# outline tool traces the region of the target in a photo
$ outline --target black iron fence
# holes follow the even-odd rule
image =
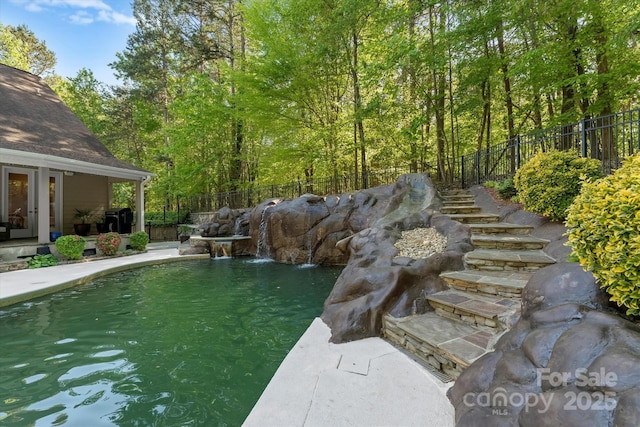
[[[575,150],[580,156],[598,159],[602,162],[603,171],[606,175],[620,166],[624,158],[640,151],[640,109],[626,111],[592,118],[586,118],[578,122],[517,136],[511,140],[485,149],[478,150],[473,154],[462,156],[459,179],[463,187],[480,184],[490,180],[500,180],[513,176],[519,167],[540,151],[547,151],[552,149],[565,150]]]
[[[283,184],[251,187],[235,191],[223,192],[207,195],[184,197],[179,198],[178,208],[182,213],[193,212],[213,212],[225,207],[236,208],[253,207],[268,199],[275,198],[296,198],[308,193],[322,196],[330,194],[342,194],[367,188],[395,183],[400,175],[412,172],[427,172],[422,170],[416,171],[407,166],[401,166],[382,170],[368,170],[363,178],[362,174],[342,174],[332,177],[314,177],[307,180],[303,179]]]

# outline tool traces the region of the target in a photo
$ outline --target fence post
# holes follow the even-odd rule
[[[462,188],[466,188],[465,181],[465,157],[466,156],[462,155],[461,160],[461,186]]]
[[[479,185],[480,183],[480,152],[478,149],[475,154],[475,158],[476,180],[475,185]]]
[[[584,118],[580,121],[581,129],[581,157],[586,158],[587,156],[587,139],[586,122],[586,118]]]
[[[520,136],[518,133],[515,138],[515,142],[516,154],[515,152],[516,158],[516,171],[520,169],[521,160],[520,143]]]

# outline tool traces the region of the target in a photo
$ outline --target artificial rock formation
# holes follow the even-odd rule
[[[231,209],[228,207],[224,207],[216,212],[206,213],[197,213],[191,214],[193,223],[198,225],[192,230],[202,237],[226,237],[236,235],[248,235],[249,225],[249,209]]]
[[[346,265],[325,304],[322,319],[332,328],[332,341],[341,342],[380,335],[382,313],[389,311],[397,316],[420,313],[429,309],[424,296],[443,289],[445,285],[438,276],[441,271],[462,268],[462,254],[470,249],[468,227],[436,213],[442,204],[429,177],[425,174],[403,174],[395,184],[342,195],[321,197],[309,194],[291,200],[269,199],[253,210],[250,215],[250,232],[257,256],[269,258],[279,262],[298,264],[308,263],[319,264]],[[442,234],[448,237],[448,245],[444,252],[422,260],[396,256],[398,252],[394,245],[403,230],[434,226]]]
[[[441,234],[447,236],[448,243],[444,252],[435,254],[423,259],[416,259],[396,256],[398,251],[393,244],[400,238],[400,231],[391,224],[381,227],[373,227],[362,231],[349,240],[349,262],[337,280],[331,293],[325,302],[322,319],[332,330],[332,342],[344,342],[374,336],[379,336],[382,323],[382,315],[387,312],[397,318],[415,314],[421,314],[431,309],[426,301],[426,296],[448,288],[438,274],[447,270],[458,270],[463,268],[462,257],[465,252],[471,250],[468,227],[439,214],[435,214],[418,223],[404,225],[411,227],[434,227]]]
[[[618,312],[609,308],[606,293],[600,289],[593,276],[576,263],[559,263],[534,273],[524,290],[522,301],[522,317],[518,323],[498,341],[493,352],[481,357],[462,373],[447,395],[456,409],[456,422],[458,426],[577,426],[640,426],[640,371],[640,326],[623,318]]]

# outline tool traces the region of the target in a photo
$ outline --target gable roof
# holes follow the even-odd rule
[[[154,174],[116,158],[64,103],[46,83],[38,76],[0,63],[0,162],[43,167],[128,179],[144,179]]]

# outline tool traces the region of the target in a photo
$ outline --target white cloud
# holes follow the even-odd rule
[[[136,19],[132,16],[125,15],[115,11],[111,10],[109,11],[99,11],[97,19],[100,21],[109,22],[116,24],[129,24],[135,26],[136,24]]]
[[[69,17],[70,21],[75,24],[83,25],[92,23],[94,20],[93,16],[87,12],[83,10],[81,10],[70,16]]]
[[[72,23],[83,25],[90,24],[96,21],[101,21],[118,25],[122,24],[135,26],[136,22],[135,18],[130,15],[126,15],[115,10],[103,0],[10,0],[14,3],[19,4],[24,6],[25,10],[32,12],[41,12],[46,10],[57,9],[63,12],[69,12],[68,18]]]

